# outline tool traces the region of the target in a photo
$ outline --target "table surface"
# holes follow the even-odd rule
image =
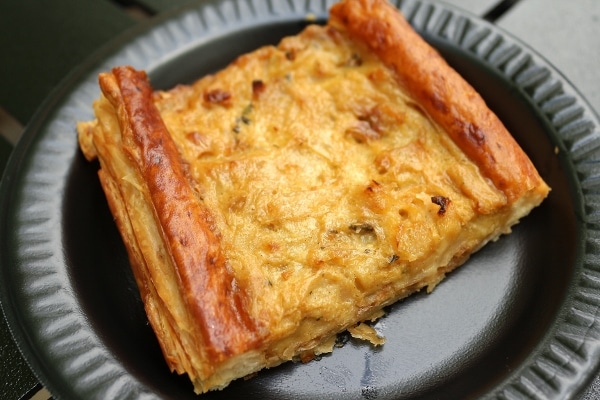
[[[194,0],[57,0],[50,2],[39,0],[3,0],[0,4],[0,114],[0,172],[4,168],[12,147],[16,144],[25,126],[43,101],[69,72],[99,47],[121,33],[168,10],[185,5]],[[578,0],[574,2],[559,0],[445,0],[450,3],[475,15],[484,17],[532,47],[567,77],[596,111],[600,111],[600,73],[597,67],[600,63],[600,0]],[[13,342],[5,321],[0,318],[0,394],[1,399],[47,399],[51,396],[37,381]],[[597,377],[581,400],[600,399],[600,377]]]

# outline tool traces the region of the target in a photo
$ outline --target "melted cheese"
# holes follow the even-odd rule
[[[487,242],[497,238],[543,200],[549,190],[525,154],[476,92],[459,76],[411,28],[394,7],[383,0],[346,0],[333,6],[328,27],[312,26],[297,35],[240,57],[226,68],[193,84],[154,93],[143,72],[124,66],[98,76],[103,95],[94,105],[97,120],[78,124],[80,146],[87,159],[100,159],[100,180],[127,249],[148,317],[171,371],[188,374],[198,393],[226,386],[230,381],[291,359],[306,361],[336,346],[336,334],[345,330],[378,346],[385,341],[367,322],[382,317],[384,307],[422,288],[430,291],[451,271]]]
[[[170,92],[157,92],[155,101],[188,167],[199,198],[213,211],[212,218],[226,256],[240,284],[248,290],[253,315],[270,327],[274,357],[289,358],[361,319],[385,304],[422,286],[434,286],[459,259],[488,237],[495,228],[472,225],[480,216],[503,207],[506,197],[487,181],[438,126],[398,86],[392,73],[375,57],[332,28],[313,26],[298,36],[287,38],[277,47],[266,47],[237,59],[230,67],[191,86],[180,86]]]

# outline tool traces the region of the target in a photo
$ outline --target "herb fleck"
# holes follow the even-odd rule
[[[373,226],[371,224],[367,223],[352,223],[349,227],[349,229],[355,233],[368,232],[373,232],[374,230]]]

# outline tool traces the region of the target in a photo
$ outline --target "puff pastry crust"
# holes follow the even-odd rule
[[[310,26],[299,34],[242,56],[218,73],[168,91],[154,91],[144,72],[123,65],[99,76],[102,97],[94,103],[96,120],[78,123],[80,147],[87,158],[100,160],[99,178],[127,250],[147,314],[171,371],[188,374],[198,393],[227,386],[233,380],[292,359],[310,360],[316,354],[331,351],[337,333],[347,330],[378,345],[384,342],[365,322],[382,316],[382,308],[425,287],[431,291],[444,276],[486,243],[499,237],[544,200],[549,190],[529,159],[482,99],[410,26],[398,10],[383,0],[345,0],[333,6],[327,26]]]

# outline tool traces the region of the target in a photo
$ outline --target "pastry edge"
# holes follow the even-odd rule
[[[437,51],[421,38],[397,9],[385,0],[346,0],[333,5],[330,11],[330,25],[347,32],[356,40],[365,44],[390,68],[395,72],[398,81],[433,120],[446,131],[457,146],[479,167],[483,174],[493,182],[494,186],[505,194],[509,204],[525,197],[537,205],[547,196],[549,188],[540,176],[530,160],[496,115],[489,109],[480,94],[452,68]]]
[[[396,72],[399,81],[433,119],[448,132],[455,143],[481,168],[483,172],[507,197],[506,228],[515,224],[546,197],[549,190],[527,157],[494,114],[487,107],[479,95],[430,47],[412,29],[397,13],[396,9],[383,0],[358,0],[339,3],[332,8],[332,25],[346,30],[358,40],[370,46],[388,66]],[[262,353],[262,333],[259,323],[244,313],[244,293],[237,290],[235,282],[219,252],[219,240],[210,227],[208,210],[194,209],[192,221],[175,223],[174,231],[169,229],[169,221],[160,220],[161,215],[172,214],[159,208],[168,206],[165,200],[154,197],[156,223],[161,227],[164,240],[182,252],[171,260],[187,293],[198,293],[206,290],[206,286],[193,288],[192,266],[201,265],[201,270],[223,281],[207,291],[213,299],[226,299],[227,309],[222,318],[199,324],[205,329],[211,325],[216,331],[194,334],[199,345],[209,349],[215,365],[204,372],[208,378],[190,376],[198,392],[225,387],[234,379],[283,362],[279,360],[266,365]],[[141,181],[154,182],[159,185],[147,192],[151,196],[175,190],[193,203],[193,193],[186,191],[187,179],[169,134],[152,102],[151,90],[146,75],[129,67],[118,67],[110,74],[101,74],[100,83],[104,94],[117,110],[126,147],[131,144],[131,159],[137,159]],[[142,249],[126,233],[126,225],[131,223],[123,212],[127,206],[107,176],[100,175],[111,207],[126,243],[142,295],[146,284],[139,278],[147,273]],[[183,343],[165,343],[165,335],[158,335],[165,357],[172,370],[190,372],[189,366],[179,365],[177,357],[170,356],[171,346],[185,352]],[[191,229],[208,235],[195,251],[180,247],[183,243],[178,229]],[[169,161],[172,174],[168,179],[164,174],[166,170],[153,168],[152,149],[159,142],[166,147],[153,149]],[[170,325],[145,302],[147,312],[155,330]],[[385,306],[422,288],[435,286],[441,278],[425,281],[380,307]],[[215,252],[205,256],[203,261],[192,263],[184,258],[191,252],[205,254],[211,246]],[[95,158],[94,150],[80,134],[83,151],[88,159]],[[441,276],[466,261],[461,258],[444,267],[438,267]],[[470,254],[505,232],[499,232],[465,253]],[[161,187],[168,181],[180,186],[180,190]],[[225,287],[235,291],[234,301],[222,291]],[[178,218],[188,214],[183,208],[173,214]],[[311,344],[314,348],[330,340],[330,335],[324,340]],[[197,300],[187,299],[192,308],[198,307]],[[402,70],[399,65],[411,65],[411,72]],[[229,337],[229,343],[221,342],[224,331]],[[143,142],[148,134],[155,135],[147,144]],[[145,157],[139,153],[145,147],[149,152]],[[471,121],[479,118],[481,122],[477,127]],[[466,96],[470,102],[460,101],[459,96]],[[406,40],[411,46],[396,46]],[[511,167],[499,169],[498,165],[505,163]],[[217,273],[212,267],[218,259]],[[215,314],[218,306],[212,305]]]

